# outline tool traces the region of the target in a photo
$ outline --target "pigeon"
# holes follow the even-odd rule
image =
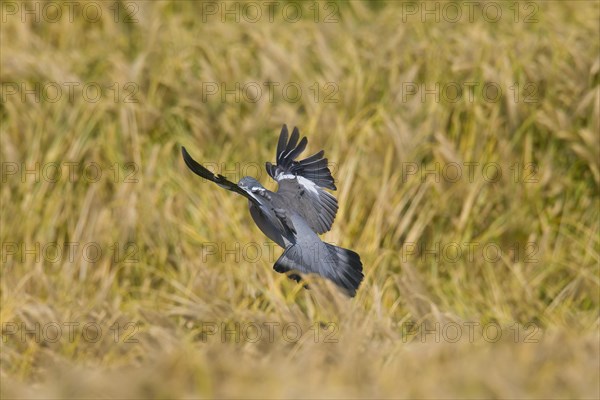
[[[292,280],[301,281],[302,274],[317,274],[332,281],[350,297],[354,297],[363,279],[362,264],[360,257],[356,252],[324,242],[320,239],[320,235],[330,230],[338,210],[338,204],[336,198],[324,189],[337,190],[323,150],[301,160],[296,160],[306,148],[308,142],[306,137],[300,138],[299,130],[295,127],[289,136],[287,125],[283,124],[277,146],[275,166],[270,162],[266,162],[266,172],[279,184],[276,192],[268,191],[254,177],[245,176],[236,184],[219,174],[215,174],[201,165],[191,157],[183,146],[181,155],[189,169],[201,177],[211,181],[223,188],[247,197],[251,216],[258,228],[270,239],[285,250],[273,267],[276,272],[287,274]]]

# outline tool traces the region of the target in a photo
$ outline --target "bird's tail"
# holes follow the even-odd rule
[[[303,248],[297,244],[287,247],[283,254],[276,262],[274,266],[274,270],[280,273],[287,273],[290,278],[297,281],[302,281],[301,277],[295,271],[302,273],[316,273],[332,281],[346,292],[349,296],[354,297],[359,286],[363,278],[362,265],[359,255],[351,250],[339,247],[323,242],[319,242],[317,248]]]
[[[332,260],[335,265],[330,273],[328,277],[339,286],[345,289],[349,296],[354,297],[358,288],[364,277],[362,270],[362,263],[358,254],[352,250],[332,245],[328,243],[324,243],[329,251],[331,255]]]

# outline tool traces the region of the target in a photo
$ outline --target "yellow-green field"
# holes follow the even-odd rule
[[[485,398],[599,398],[600,126],[600,9],[598,1],[373,3],[351,2],[258,3],[154,2],[31,2],[2,2],[1,45],[1,302],[2,344],[0,377],[2,398]],[[257,176],[271,191],[277,187],[263,170],[264,161],[274,161],[279,130],[284,122],[309,138],[307,155],[324,148],[335,177],[340,208],[333,229],[322,238],[360,253],[366,276],[355,298],[349,299],[328,282],[309,276],[310,291],[271,269],[282,250],[268,241],[251,220],[245,199],[191,174],[180,157],[182,144],[197,159],[236,182],[245,174]]]

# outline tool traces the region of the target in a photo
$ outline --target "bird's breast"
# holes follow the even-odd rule
[[[272,240],[280,246],[284,248],[286,247],[289,241],[283,235],[269,220],[265,218],[257,207],[253,203],[249,201],[249,207],[250,213],[254,221],[259,228],[268,238]]]

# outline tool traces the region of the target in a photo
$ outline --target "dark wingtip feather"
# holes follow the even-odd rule
[[[304,165],[317,161],[323,158],[324,154],[324,150],[320,150],[320,151],[302,160],[299,160],[298,163]]]
[[[332,190],[337,190],[334,180],[328,167],[327,160],[324,156],[324,150],[321,150],[314,154],[304,159],[296,161],[294,160],[306,149],[308,141],[306,137],[300,138],[299,128],[294,127],[288,142],[288,126],[284,124],[281,131],[277,147],[276,162],[276,166],[267,162],[266,169],[268,173],[274,180],[278,172],[289,171],[297,175],[303,176],[310,179],[320,187]]]
[[[210,171],[201,165],[191,157],[183,145],[182,148],[182,155],[185,163],[190,170],[196,174],[202,177],[210,180],[214,180],[215,178],[214,174]]]
[[[288,139],[288,129],[286,124],[283,124],[282,128],[278,142],[277,149],[277,159],[279,158],[281,154],[285,151]]]
[[[293,148],[284,154],[283,159],[284,163],[286,167],[290,165],[294,161],[296,157],[304,151],[306,147],[308,142],[306,137],[303,137],[298,145],[294,148]]]
[[[299,136],[299,131],[297,127],[294,127],[290,138],[285,150],[286,154],[293,150],[296,146],[298,142]]]

